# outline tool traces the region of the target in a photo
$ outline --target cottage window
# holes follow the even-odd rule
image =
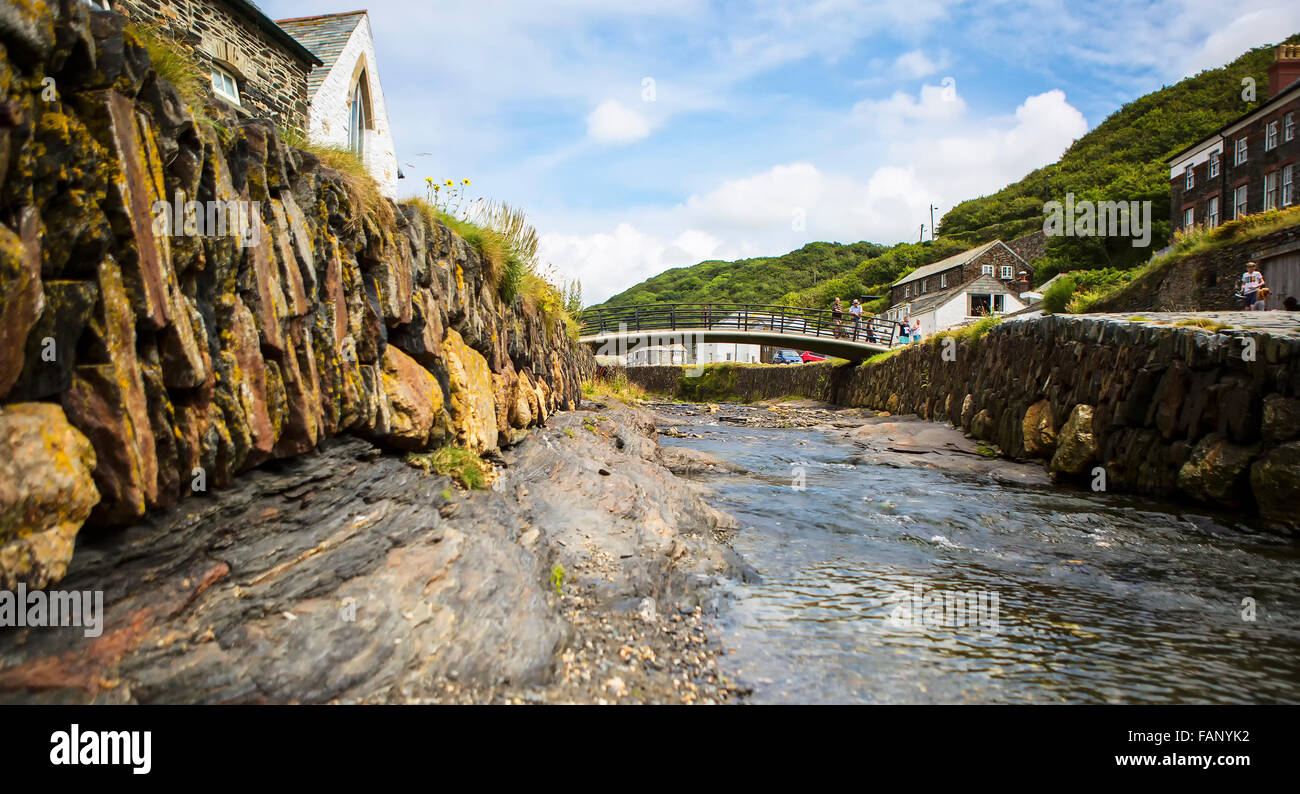
[[[1281,206],[1288,206],[1294,203],[1295,198],[1294,193],[1294,165],[1286,165],[1282,171],[1282,177]]]
[[[241,104],[238,83],[234,76],[221,67],[214,65],[212,69],[212,84],[214,92],[220,97],[236,105]]]
[[[995,272],[995,269],[993,265],[983,265],[981,271],[982,275],[994,276]]]
[[[993,311],[996,313],[1004,313],[1005,309],[1005,294],[996,294],[991,297],[993,297]]]
[[[1208,178],[1214,178],[1219,175],[1220,165],[1220,151],[1215,151],[1210,154],[1208,169]]]
[[[1002,266],[1000,271],[1002,280],[1010,280],[1014,279],[1014,266]]]
[[[1279,122],[1275,120],[1266,125],[1265,146],[1265,150],[1269,151],[1277,147],[1278,143]]]
[[[1284,118],[1284,127],[1283,138],[1285,142],[1289,142],[1294,139],[1296,126],[1295,116],[1295,112],[1289,112]]]
[[[910,298],[910,286],[906,286],[908,287],[905,287],[904,296],[905,299]]]
[[[1239,219],[1247,215],[1248,185],[1243,185],[1235,189],[1234,196],[1234,219]]]
[[[1183,216],[1182,227],[1184,229],[1190,229],[1194,224],[1194,208],[1187,208],[1184,212]]]
[[[1247,138],[1243,138],[1237,139],[1236,143],[1234,161],[1234,165],[1241,165],[1247,161]]]
[[[1207,200],[1206,205],[1206,226],[1212,228],[1219,224],[1219,197],[1215,196]]]
[[[947,288],[947,277],[946,273],[942,273],[940,277],[940,288],[942,289]]]
[[[359,76],[352,97],[349,121],[349,149],[361,157],[365,155],[365,130],[371,125],[368,112],[367,75],[364,69]]]
[[[918,290],[918,295],[926,294],[927,290],[927,283],[924,279],[919,283]]]
[[[1264,175],[1264,196],[1263,207],[1265,211],[1276,209],[1278,206],[1279,193],[1278,188],[1278,171],[1272,171]]]
[[[1195,174],[1193,165],[1188,165],[1185,169],[1185,190],[1190,190],[1194,188],[1195,184]]]

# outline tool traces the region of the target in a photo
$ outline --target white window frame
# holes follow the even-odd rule
[[[1281,202],[1282,206],[1289,206],[1295,202],[1294,183],[1294,164],[1288,164],[1282,168],[1282,177]]]
[[[1283,138],[1284,142],[1291,142],[1295,137],[1296,122],[1295,121],[1295,111],[1286,114],[1284,118],[1283,133]]]
[[[1184,229],[1189,229],[1195,225],[1195,207],[1189,207],[1183,211],[1182,228]]]
[[[1184,189],[1189,190],[1193,189],[1195,185],[1195,176],[1194,165],[1189,164],[1185,169],[1185,184]]]
[[[1233,200],[1233,220],[1243,218],[1248,212],[1248,184],[1244,184],[1234,189]]]
[[[1275,120],[1266,124],[1265,133],[1265,151],[1270,151],[1278,146],[1279,121]]]
[[[1005,265],[1000,267],[1000,276],[1002,280],[1013,280],[1015,275],[1013,266]]]
[[[1219,221],[1219,206],[1220,196],[1214,196],[1206,200],[1206,226],[1212,228],[1218,225]]]
[[[226,69],[214,63],[212,67],[211,83],[214,93],[221,98],[236,105],[242,105],[239,88],[238,79]],[[233,90],[227,88],[221,78],[225,78],[233,86]]]
[[[982,267],[981,274],[991,276],[991,277],[995,276],[995,265],[984,265]]]
[[[911,292],[910,285],[905,286],[904,297],[906,299],[910,298]]]
[[[1210,154],[1208,169],[1208,178],[1214,178],[1219,175],[1220,161],[1220,152],[1216,150]]]
[[[1278,208],[1278,182],[1279,172],[1275,170],[1264,174],[1263,185],[1263,206],[1264,212]]]
[[[945,272],[940,275],[940,288],[942,289],[947,288],[948,284],[947,283],[947,276]]]
[[[1236,140],[1234,158],[1234,165],[1241,165],[1247,162],[1248,158],[1248,151],[1247,138],[1243,137]]]

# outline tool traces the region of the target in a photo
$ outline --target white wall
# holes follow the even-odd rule
[[[398,164],[392,138],[368,14],[361,19],[339,57],[312,99],[309,115],[309,137],[316,142],[347,147],[349,110],[354,87],[353,78],[358,62],[364,57],[371,99],[373,129],[365,132],[365,159],[367,167],[378,182],[383,193],[391,198],[396,198]]]
[[[741,344],[707,343],[697,344],[697,361],[687,363],[698,364],[705,364],[730,361],[738,361],[744,363],[760,363],[761,349],[759,345]],[[728,355],[732,356],[728,360]]]

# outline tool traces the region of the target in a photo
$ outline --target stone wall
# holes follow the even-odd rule
[[[113,0],[112,9],[141,24],[162,24],[179,41],[193,48],[195,56],[207,74],[215,61],[239,79],[241,107],[252,116],[274,120],[275,124],[305,130],[308,122],[308,77],[313,65],[287,50],[284,44],[252,23],[245,12],[238,12],[220,0]]]
[[[352,432],[404,451],[451,443],[483,453],[512,442],[521,431],[580,401],[580,378],[595,362],[568,337],[561,319],[501,299],[481,255],[444,225],[384,200],[366,204],[365,191],[309,154],[282,145],[273,124],[227,115],[204,122],[183,105],[175,89],[154,75],[146,54],[114,14],[87,15],[84,2],[67,0],[59,22],[35,12],[0,15],[0,238],[0,503],[0,588],[45,586],[61,579],[81,525],[118,526],[218,488],[265,461],[308,453],[329,436]],[[230,229],[210,225],[212,207],[235,210]],[[42,96],[46,77],[56,77],[58,98]],[[175,209],[196,198],[195,212],[172,220]]]
[[[1097,302],[1090,309],[1095,312],[1170,311],[1208,311],[1241,309],[1243,303],[1236,295],[1246,262],[1253,260],[1263,262],[1270,252],[1300,245],[1300,226],[1293,226],[1253,239],[1173,260],[1163,267],[1146,272],[1115,294]],[[1281,308],[1283,295],[1274,295],[1270,308]],[[1231,221],[1224,229],[1232,230]]]
[[[1104,471],[1106,490],[1195,500],[1223,508],[1252,513],[1295,529],[1300,521],[1300,338],[1249,331],[1214,333],[1197,328],[1129,322],[1111,318],[1052,316],[1002,323],[980,340],[916,345],[873,365],[834,367],[823,365],[781,368],[735,368],[730,375],[712,374],[712,383],[754,400],[799,394],[836,403],[949,422],[1016,458],[1040,458],[1057,478],[1091,484]],[[680,368],[627,368],[628,380],[654,391],[677,379],[670,395],[691,400],[693,387]],[[723,393],[708,393],[712,401],[728,399]]]

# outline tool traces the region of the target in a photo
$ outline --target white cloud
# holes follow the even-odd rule
[[[626,107],[615,100],[606,100],[587,116],[587,128],[589,137],[598,142],[608,144],[626,144],[648,137],[650,133],[650,125],[647,119],[639,113]]]
[[[941,64],[929,58],[923,50],[918,49],[904,53],[896,58],[894,64],[895,70],[908,77],[915,78],[926,77],[935,73],[941,68]]]
[[[855,120],[872,124],[883,134],[891,135],[900,133],[909,122],[950,122],[962,117],[967,109],[966,103],[958,93],[954,81],[944,84],[923,86],[916,97],[902,91],[896,92],[886,100],[865,100],[854,106],[852,114]]]

